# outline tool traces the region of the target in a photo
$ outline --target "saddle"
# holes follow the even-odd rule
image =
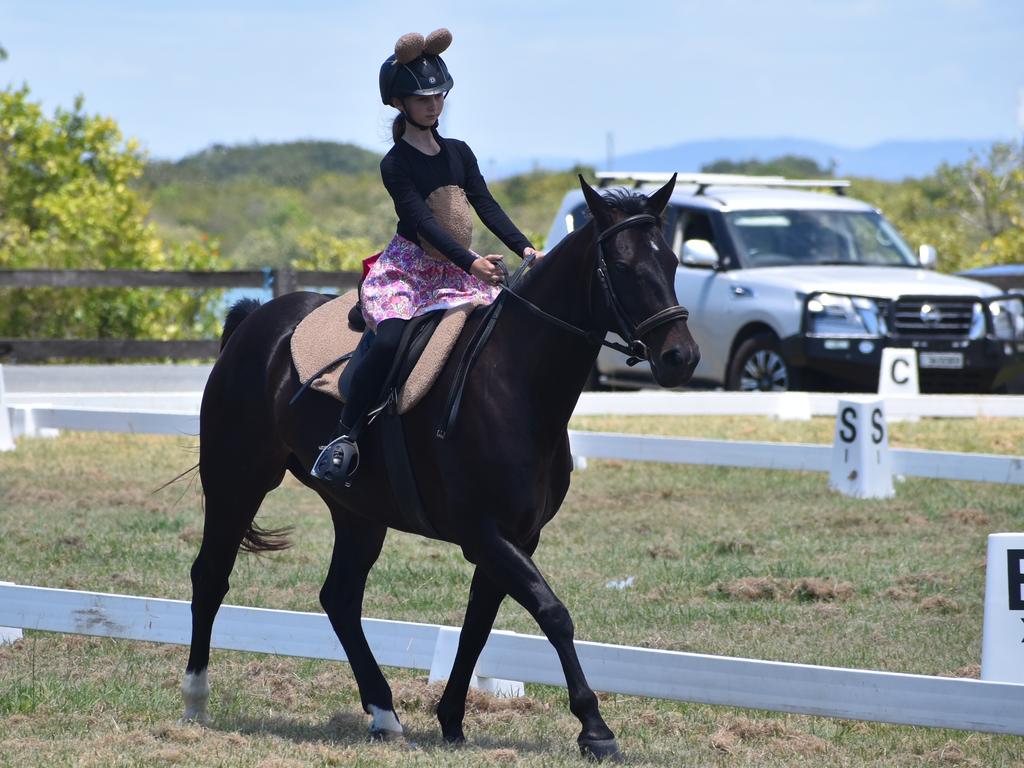
[[[368,350],[373,339],[373,331],[359,329],[352,323],[359,318],[349,315],[358,300],[358,291],[352,290],[320,306],[300,321],[293,333],[290,344],[293,363],[303,387],[293,400],[308,388],[328,395],[343,402],[359,360]],[[477,305],[466,304],[444,310],[437,310],[415,318],[406,327],[398,353],[386,380],[385,392],[397,389],[396,413],[405,414],[424,397],[436,380],[451,353],[468,318]]]

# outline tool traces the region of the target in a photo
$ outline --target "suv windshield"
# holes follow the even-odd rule
[[[836,264],[915,267],[919,265],[913,254],[893,227],[880,215],[874,212],[781,209],[777,210],[746,210],[727,213],[726,218],[736,241],[741,261],[746,268],[798,265]]]

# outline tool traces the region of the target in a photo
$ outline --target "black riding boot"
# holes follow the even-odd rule
[[[310,472],[311,476],[334,485],[348,487],[359,465],[358,437],[365,425],[366,416],[380,396],[400,342],[406,321],[397,319],[380,322],[370,348],[356,370],[350,388],[350,392],[334,435],[327,445],[322,446]]]

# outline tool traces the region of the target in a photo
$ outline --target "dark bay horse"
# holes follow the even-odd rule
[[[474,314],[433,390],[402,419],[424,512],[439,539],[458,545],[475,568],[455,664],[436,711],[445,740],[462,742],[465,699],[473,670],[504,596],[509,595],[529,612],[558,653],[567,683],[570,709],[583,725],[577,741],[585,754],[600,758],[619,755],[614,735],[600,715],[597,698],[588,685],[574,649],[572,619],[532,560],[542,527],[556,514],[568,490],[571,469],[567,425],[607,330],[621,334],[639,354],[647,354],[659,385],[674,386],[689,380],[700,356],[673,288],[677,259],[663,238],[660,217],[672,193],[675,178],[649,197],[630,192],[602,196],[579,179],[594,219],[568,236],[531,270],[518,291],[522,299],[506,296],[502,314],[467,380],[459,421],[444,441],[435,435],[457,362],[481,312]],[[226,594],[238,550],[269,551],[287,546],[282,532],[260,529],[253,520],[266,494],[280,484],[287,470],[322,497],[331,511],[335,534],[333,557],[319,598],[350,662],[364,710],[372,716],[371,730],[383,737],[402,733],[389,687],[368,646],[360,624],[365,578],[379,556],[388,527],[431,536],[403,517],[389,490],[380,437],[371,426],[361,438],[361,465],[350,489],[336,489],[310,477],[308,469],[338,421],[340,403],[314,392],[288,405],[300,385],[291,361],[289,339],[300,319],[332,297],[299,291],[276,298],[262,307],[250,300],[231,308],[223,331],[221,351],[202,397],[199,468],[205,500],[205,523],[201,547],[192,568],[192,644],[182,688],[186,720],[207,718],[209,648],[214,618]]]

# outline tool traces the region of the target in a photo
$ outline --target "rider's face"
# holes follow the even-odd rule
[[[412,96],[405,99],[403,105],[403,111],[417,123],[424,125],[431,125],[438,120],[443,110],[444,104],[444,94],[439,94],[425,96]]]

